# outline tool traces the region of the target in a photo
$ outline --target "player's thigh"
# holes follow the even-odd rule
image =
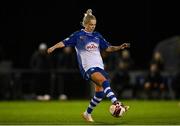
[[[93,80],[96,84],[101,85],[102,85],[103,82],[107,80],[104,76],[105,75],[103,75],[99,72],[95,72],[92,74],[91,75],[92,82]]]

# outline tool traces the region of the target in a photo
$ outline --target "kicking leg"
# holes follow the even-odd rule
[[[102,86],[104,93],[108,99],[109,98],[111,100],[112,104],[116,104],[121,105],[125,108],[126,112],[129,108],[129,106],[126,106],[122,104],[122,103],[118,101],[115,95],[110,86],[110,84],[109,80],[107,80],[100,72],[96,72],[92,74],[91,77],[92,80],[101,86]]]
[[[113,103],[114,103],[118,100],[117,99],[110,86],[110,82],[99,72],[96,72],[91,75],[91,79],[102,87],[104,92],[107,98],[108,97],[111,101]]]

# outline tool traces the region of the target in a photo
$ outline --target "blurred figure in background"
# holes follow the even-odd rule
[[[129,50],[122,50],[121,52],[121,56],[117,56],[116,63],[118,67],[114,70],[112,78],[113,89],[114,89],[116,94],[119,94],[118,97],[131,98],[132,98],[132,92],[127,93],[126,96],[122,96],[124,92],[130,90],[132,91],[133,89],[133,87],[131,83],[130,82],[130,75],[129,73],[131,69],[133,64],[133,60],[130,56],[130,54]],[[115,63],[114,66],[116,66]]]
[[[175,92],[176,95],[178,91],[177,92],[178,86],[176,82],[178,82],[178,76],[180,68],[180,35],[176,35],[159,42],[159,43],[156,47],[154,51],[155,52],[153,53],[158,52],[161,54],[164,64],[164,71],[168,73],[169,74],[168,77],[168,86],[170,90],[172,93],[171,94]],[[171,89],[172,89],[173,89],[172,92]],[[176,77],[177,79],[175,79]]]
[[[156,47],[154,51],[155,54],[157,52],[161,54],[164,64],[164,70],[168,72],[173,74],[177,72],[178,72],[178,70],[180,66],[180,36],[173,36],[173,37],[166,39],[160,42],[159,43]]]
[[[157,51],[156,53],[155,51],[150,62],[152,64],[156,64],[158,68],[160,71],[164,71],[164,61],[160,52]]]
[[[42,44],[39,44],[38,50],[35,50],[35,51],[32,55],[30,64],[31,68],[36,69],[34,70],[39,70],[48,69],[52,68],[52,63],[50,58],[46,51],[47,49],[47,45],[44,43],[40,43]],[[45,62],[46,61],[48,62]]]
[[[149,65],[151,66],[150,67],[146,77],[145,76],[144,89],[145,93],[148,99],[160,99],[164,97],[165,93],[167,93],[167,87],[164,81],[164,79],[162,75],[161,76],[161,71],[159,69],[157,64],[153,63]]]
[[[77,66],[76,55],[72,47],[65,47],[67,48],[63,48],[61,52],[57,54],[57,62],[56,66],[57,70],[71,70],[69,69],[73,70],[76,69]],[[74,74],[72,77],[72,75],[68,73],[68,75],[64,73],[63,74],[59,73],[57,77],[57,86],[56,84],[57,88],[57,93],[59,94],[55,94],[59,96],[59,100],[65,100],[67,99],[67,95],[65,91],[65,83],[69,83],[67,82],[69,81],[73,82],[73,80],[72,80],[74,76]],[[68,79],[71,78],[71,80]]]
[[[53,64],[51,59],[49,54],[48,56],[47,53],[47,45],[44,43],[40,43],[39,46],[38,50],[35,51],[32,56],[30,62],[30,66],[33,70],[37,72],[37,74],[35,74],[34,81],[34,83],[36,90],[35,94],[37,95],[37,99],[40,100],[46,100],[50,99],[50,82],[49,77],[50,75],[49,70],[53,68]]]
[[[115,63],[118,64],[121,62],[125,63],[124,64],[125,69],[127,70],[131,70],[133,68],[134,62],[132,58],[129,50],[125,49],[126,50],[122,50],[119,54],[118,52],[116,55],[115,61],[116,59]]]
[[[129,50],[123,50],[122,53],[122,59],[121,59],[124,63],[125,61],[125,67],[127,70],[131,70],[133,68],[134,62],[132,58]]]
[[[102,51],[101,54],[102,57],[104,62],[104,66],[105,70],[106,70],[110,72],[110,76],[111,76],[111,72],[113,72],[116,67],[115,64],[116,58],[115,60],[116,56],[115,58],[115,53],[108,53],[104,51]]]
[[[56,65],[58,69],[73,69],[77,67],[76,54],[75,55],[74,51],[72,47],[65,47],[67,48],[63,48],[62,52],[63,50],[63,52],[58,53],[57,58],[57,65]]]

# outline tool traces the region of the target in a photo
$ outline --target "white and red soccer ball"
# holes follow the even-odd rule
[[[122,106],[118,104],[114,105],[113,103],[109,108],[109,112],[110,112],[112,116],[117,117],[122,117],[125,111],[125,108]]]

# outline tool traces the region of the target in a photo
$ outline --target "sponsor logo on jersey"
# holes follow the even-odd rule
[[[91,51],[96,50],[98,48],[98,44],[94,42],[91,42],[89,43],[85,46],[86,50]]]

